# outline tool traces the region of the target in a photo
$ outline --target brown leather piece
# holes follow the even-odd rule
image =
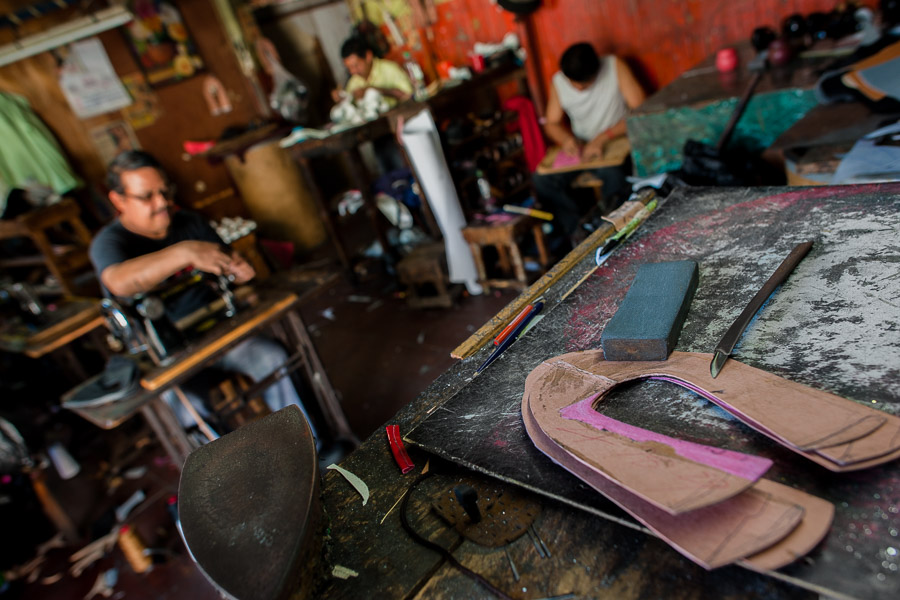
[[[538,449],[625,510],[684,555],[705,568],[710,569],[729,564],[747,556],[761,552],[783,539],[800,524],[805,512],[803,506],[790,501],[784,501],[766,489],[759,490],[752,488],[715,505],[674,516],[639,498],[582,463],[558,445],[541,428],[529,407],[529,396],[527,392],[523,398],[522,413],[527,432]]]
[[[900,456],[900,418],[823,391],[817,390],[730,359],[715,380],[708,374],[712,354],[673,352],[667,361],[651,362],[606,362],[600,349],[562,355],[544,362],[560,372],[550,375],[562,390],[578,387],[584,395],[570,397],[571,402],[602,391],[597,403],[602,403],[603,397],[615,385],[633,380],[660,377],[677,380],[690,388],[697,388],[706,397],[755,429],[830,470],[838,472],[856,470],[884,463]]]
[[[638,497],[673,515],[716,504],[734,496],[750,487],[755,480],[735,476],[717,468],[696,462],[673,453],[672,448],[653,442],[637,442],[624,436],[597,429],[585,423],[563,418],[559,412],[574,400],[589,397],[591,389],[573,389],[561,385],[560,377],[569,373],[545,362],[534,370],[526,381],[526,394],[530,395],[529,408],[543,431],[570,455]],[[574,373],[576,381],[590,381],[595,384],[604,382],[596,378],[583,378],[580,373]]]
[[[804,506],[805,511],[803,520],[788,536],[766,550],[747,557],[739,562],[742,566],[762,572],[781,568],[811,551],[827,534],[831,527],[835,511],[834,505],[826,500],[769,480],[762,479],[756,484],[759,488],[774,494],[787,501],[792,501]]]
[[[900,454],[900,419],[828,393],[816,390],[731,360],[715,381],[707,370],[712,355],[674,352],[667,362],[605,362],[601,350],[565,354],[540,364],[527,378],[522,404],[523,420],[530,438],[543,453],[617,504],[690,559],[709,569],[738,561],[746,567],[762,571],[781,568],[807,553],[828,534],[835,508],[827,501],[768,480],[734,476],[706,463],[693,461],[680,454],[681,440],[645,441],[645,431],[617,433],[602,428],[619,429],[620,423],[594,418],[588,409],[602,404],[604,396],[619,383],[652,377],[679,382],[728,410],[761,432],[832,470],[850,470],[888,461]]]

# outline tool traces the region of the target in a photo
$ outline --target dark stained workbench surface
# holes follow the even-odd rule
[[[541,560],[526,536],[510,545],[510,554],[523,578],[515,583],[503,549],[491,550],[463,541],[453,555],[514,597],[539,598],[574,593],[579,597],[813,597],[813,593],[869,599],[900,597],[900,462],[849,475],[835,475],[789,452],[686,391],[658,382],[646,382],[611,396],[606,414],[656,431],[769,457],[776,463],[766,476],[833,501],[838,511],[830,535],[812,553],[780,571],[763,576],[732,566],[708,573],[640,529],[629,517],[536,451],[525,434],[519,410],[525,377],[540,361],[565,352],[599,347],[600,335],[641,263],[692,258],[700,263],[700,284],[677,349],[707,352],[797,242],[814,239],[812,251],[751,324],[733,355],[737,360],[896,414],[900,413],[900,276],[900,185],[823,188],[698,189],[674,193],[628,243],[562,304],[558,299],[593,265],[590,257],[559,280],[548,293],[544,320],[474,381],[471,374],[488,353],[486,348],[449,370],[393,419],[411,440],[451,462],[413,495],[409,514],[419,530],[451,548],[458,538],[428,511],[430,497],[449,486],[462,465],[543,494],[543,511],[535,524],[554,556]],[[325,504],[331,520],[330,561],[360,573],[348,580],[330,579],[323,596],[350,599],[375,592],[390,597],[489,597],[489,593],[410,541],[401,528],[396,508],[379,524],[421,468],[427,455],[412,447],[416,471],[403,477],[391,458],[383,432],[376,433],[341,465],[365,479],[373,494],[366,505],[335,472],[325,475]]]
[[[739,65],[734,71],[727,73],[720,73],[715,65],[716,57],[714,53],[681,75],[669,84],[649,97],[642,105],[633,111],[634,115],[649,114],[678,107],[704,104],[742,95],[754,75],[748,67],[756,54],[750,44],[741,44],[736,49],[739,54]],[[820,71],[832,59],[804,59],[796,58],[786,66],[768,69],[769,75],[762,79],[756,89],[756,94],[764,94],[787,89],[810,89],[814,87],[820,75]]]

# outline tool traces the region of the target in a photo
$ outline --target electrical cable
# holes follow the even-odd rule
[[[410,537],[419,544],[440,554],[454,567],[462,573],[482,585],[498,597],[504,600],[513,600],[510,596],[497,588],[481,575],[464,566],[446,549],[442,546],[423,537],[413,529],[407,518],[407,507],[410,496],[419,483],[432,474],[430,473],[422,473],[415,479],[406,492],[401,503],[400,512],[401,525]]]

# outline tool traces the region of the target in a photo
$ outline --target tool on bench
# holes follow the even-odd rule
[[[399,430],[399,426],[396,424],[386,425],[386,432],[390,448],[396,462],[401,470],[402,474],[406,474],[415,467],[407,452],[402,440]]]
[[[529,303],[500,333],[493,341],[493,345],[497,346],[503,342],[525,318],[533,308],[533,304]]]
[[[683,149],[683,163],[678,175],[686,182],[692,185],[719,185],[724,186],[761,185],[768,170],[763,162],[748,152],[733,148],[726,151],[726,147],[752,96],[765,71],[761,70],[754,74],[716,145],[712,145],[694,140],[688,140]]]
[[[600,267],[610,256],[612,251],[630,237],[658,206],[658,199],[655,197],[656,193],[651,188],[647,193],[652,194],[652,198],[624,227],[607,239],[603,245],[596,250],[595,257],[595,266],[590,270],[572,286],[566,292],[560,299],[560,303],[570,295]]]
[[[606,361],[664,361],[674,348],[688,313],[698,282],[698,264],[692,260],[641,264],[625,297],[601,334],[601,343]]]
[[[289,406],[272,414],[252,422],[193,451],[184,463],[178,491],[178,510],[185,544],[201,571],[223,594],[244,600],[279,600],[312,598],[314,586],[328,567],[323,558],[325,523],[321,502],[320,477],[313,435],[299,407]]]
[[[727,360],[744,331],[754,316],[772,293],[783,282],[810,250],[812,246],[812,240],[797,245],[785,259],[761,289],[757,293],[720,340],[715,348],[713,358],[710,365],[710,373],[712,377],[716,378]]]
[[[538,300],[533,304],[531,309],[507,337],[494,350],[491,354],[478,368],[475,373],[476,376],[485,369],[501,355],[505,350],[509,348],[518,337],[525,331],[529,324],[543,308],[544,304],[543,300]]]
[[[454,494],[460,506],[464,509],[470,520],[474,524],[478,523],[483,519],[478,508],[477,501],[478,495],[474,488],[465,484],[459,484],[453,488]]]

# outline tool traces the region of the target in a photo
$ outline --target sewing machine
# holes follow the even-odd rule
[[[128,354],[138,354],[146,351],[155,364],[165,366],[174,360],[173,354],[216,324],[236,315],[243,305],[247,294],[236,294],[231,288],[231,279],[221,275],[217,276],[197,271],[191,271],[168,282],[149,293],[141,294],[119,301],[108,298],[101,301],[101,311],[113,336]]]

